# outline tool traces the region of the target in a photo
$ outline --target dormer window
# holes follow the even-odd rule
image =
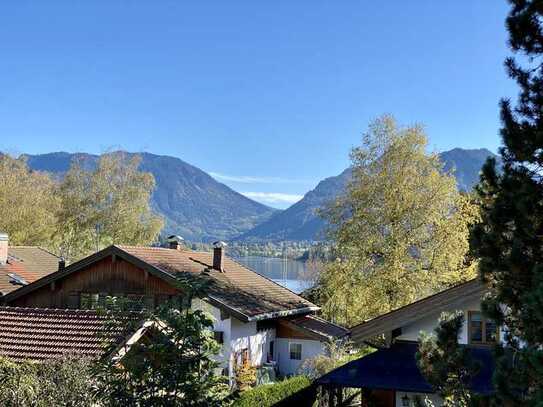
[[[468,314],[468,339],[470,344],[477,344],[475,345],[485,344],[489,345],[497,343],[499,336],[499,330],[497,324],[493,321],[484,317],[481,312],[475,311],[470,311]]]

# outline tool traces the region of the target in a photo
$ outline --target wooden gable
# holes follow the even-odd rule
[[[115,295],[139,295],[151,297],[168,297],[180,293],[177,289],[163,280],[151,274],[146,270],[131,263],[115,255],[111,255],[91,263],[59,279],[53,281],[33,291],[12,300],[8,305],[23,307],[58,308],[78,308],[80,293]]]

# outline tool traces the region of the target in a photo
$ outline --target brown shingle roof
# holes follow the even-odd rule
[[[71,273],[80,270],[108,256],[117,256],[147,271],[170,284],[174,285],[178,283],[177,276],[190,275],[207,280],[211,283],[207,289],[207,300],[214,305],[227,311],[242,321],[261,320],[289,315],[306,314],[316,311],[319,307],[284,287],[262,276],[229,258],[224,258],[224,272],[217,271],[212,269],[212,253],[162,248],[127,246],[110,246],[101,251],[70,265],[63,270],[54,273],[31,284],[10,293],[4,299],[7,304],[21,296],[28,295],[34,290],[56,280],[67,277]]]
[[[261,319],[293,312],[310,312],[319,308],[315,305],[291,291],[249,269],[228,257],[224,258],[224,272],[212,269],[213,257],[212,253],[187,250],[177,250],[162,248],[119,246],[118,248],[164,272],[173,276],[188,272],[197,275],[204,275],[210,278],[209,298],[221,305],[238,312],[249,319]]]
[[[13,279],[8,275],[13,273],[23,278],[26,282],[31,283],[36,280],[58,270],[58,266],[59,258],[41,247],[31,246],[14,246],[8,248],[8,262],[4,265],[0,265],[0,296],[4,295],[21,287],[21,285],[13,283]]]
[[[104,345],[109,342],[120,342],[128,336],[124,325],[118,324],[108,324],[106,328],[107,317],[99,314],[94,310],[45,309],[33,308],[0,307],[0,355],[18,361],[27,359],[32,360],[41,360],[57,357],[67,353],[76,353],[81,356],[98,357],[104,353]],[[134,320],[136,314],[126,317]]]
[[[349,330],[338,325],[332,323],[314,315],[304,315],[291,318],[287,321],[306,331],[311,335],[316,336],[320,339],[328,340],[339,339],[349,334]]]

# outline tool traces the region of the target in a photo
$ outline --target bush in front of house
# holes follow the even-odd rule
[[[311,380],[305,376],[297,376],[272,384],[267,384],[259,386],[242,393],[240,397],[234,402],[233,407],[252,407],[256,406],[267,407],[272,406],[279,402],[308,387],[311,385]]]
[[[92,394],[91,360],[73,355],[65,355],[65,356],[40,362],[27,361],[15,362],[0,356],[0,407],[11,407],[32,406],[36,407],[67,406],[92,407],[96,405],[96,400]]]

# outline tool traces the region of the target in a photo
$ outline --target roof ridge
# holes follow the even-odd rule
[[[2,305],[4,306],[0,306],[0,311],[23,311],[28,313],[37,311],[39,312],[62,313],[85,314],[99,314],[100,310],[96,309],[91,309],[57,308],[52,308],[30,307],[18,307],[8,306]],[[143,312],[135,311],[125,311],[118,313],[124,315],[143,315]]]
[[[47,249],[42,246],[36,245],[16,245],[14,246],[8,246],[8,252],[10,248],[11,249],[38,249],[57,258],[61,259],[61,256],[59,256]]]
[[[37,246],[37,248],[59,259],[63,258],[61,257],[63,256],[59,256],[47,249],[41,246]]]
[[[114,246],[121,249],[124,248],[145,249],[156,250],[165,251],[173,253],[193,253],[208,254],[212,254],[212,251],[195,250],[188,248],[175,249],[171,249],[167,247],[149,246],[127,245],[121,245],[115,244],[112,246]]]
[[[29,307],[20,307],[4,306],[0,306],[0,311],[21,311],[30,312],[34,311],[47,312],[55,312],[78,313],[97,313],[98,310],[94,309],[73,309],[65,308],[67,309],[59,308],[51,308]]]

